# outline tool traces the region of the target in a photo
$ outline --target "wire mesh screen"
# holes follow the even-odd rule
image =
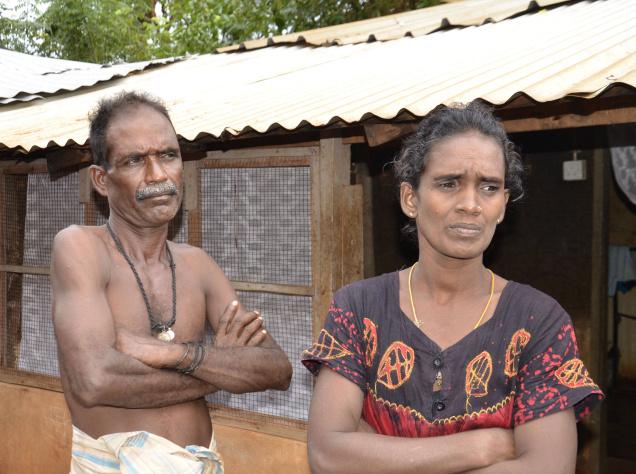
[[[21,300],[21,337],[19,341],[19,356],[17,368],[25,371],[54,376],[59,376],[57,353],[57,348],[54,335],[51,314],[51,290],[48,276],[36,275],[23,275],[23,280]]]
[[[82,206],[79,201],[79,182],[78,173],[71,174],[52,182],[47,173],[28,174],[27,206],[26,211],[24,238],[24,256],[23,265],[41,267],[50,265],[50,261],[53,239],[59,231],[72,224],[79,224],[83,222]]]
[[[277,168],[246,168],[201,169],[201,196],[203,247],[218,263],[230,280],[253,282],[304,285],[311,285],[310,171],[308,167],[281,167]]]
[[[202,246],[218,263],[230,280],[266,284],[311,285],[311,236],[310,171],[309,167],[273,167],[269,168],[201,168],[201,208]],[[261,310],[267,328],[289,357],[294,369],[292,382],[287,392],[274,391],[237,395],[221,392],[209,397],[209,402],[240,410],[233,416],[249,418],[251,412],[273,416],[272,421],[283,424],[296,420],[306,421],[312,385],[310,374],[300,365],[300,353],[312,343],[311,297],[247,291],[240,291],[239,295],[246,308]]]
[[[219,392],[208,397],[209,402],[242,410],[303,421],[307,420],[312,384],[311,375],[300,363],[301,351],[311,345],[311,297],[293,296],[251,292],[238,292],[242,302],[247,308],[259,310],[263,316],[266,328],[277,342],[285,351],[293,366],[293,375],[290,387],[286,392],[270,390],[263,392],[234,395],[227,392]],[[280,423],[285,424],[284,419]]]

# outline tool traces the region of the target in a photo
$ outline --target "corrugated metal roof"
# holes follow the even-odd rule
[[[390,120],[405,112],[421,118],[438,105],[481,98],[493,104],[503,104],[522,93],[539,102],[558,100],[567,96],[596,97],[613,84],[620,83],[636,88],[636,3],[632,0],[604,0],[582,2],[483,26],[444,31],[420,37],[326,48],[312,48],[297,46],[268,48],[237,54],[205,55],[112,81],[99,87],[53,97],[31,103],[0,107],[0,142],[10,148],[20,147],[29,150],[54,144],[85,143],[88,135],[87,111],[102,97],[120,90],[144,89],[167,101],[177,133],[191,141],[204,133],[221,138],[254,131],[264,133],[281,127],[290,131],[304,126],[321,127],[337,122],[356,123],[375,117]]]
[[[6,104],[17,101],[25,102],[43,97],[43,94],[50,94],[62,91],[72,91],[117,77],[123,77],[135,71],[140,71],[154,64],[172,63],[175,59],[168,59],[111,65],[103,65],[41,57],[24,54],[0,48],[0,69],[2,73],[0,77],[0,104]]]
[[[257,49],[273,45],[288,45],[298,43],[316,46],[353,44],[367,42],[392,40],[408,36],[415,37],[425,35],[442,28],[474,26],[489,22],[498,22],[518,14],[561,3],[568,3],[564,0],[465,0],[436,6],[365,20],[273,37],[247,41],[240,44],[217,49],[221,52]]]

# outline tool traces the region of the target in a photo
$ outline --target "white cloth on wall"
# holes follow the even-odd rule
[[[619,282],[636,280],[636,266],[629,247],[627,246],[622,246],[610,245],[608,253],[608,294],[611,298],[616,294],[617,286]]]
[[[632,145],[636,136],[636,126],[631,126],[611,127],[608,128],[608,132],[610,143],[611,158],[613,171],[617,184],[630,201],[636,205],[636,146]]]

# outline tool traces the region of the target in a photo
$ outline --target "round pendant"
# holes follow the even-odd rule
[[[169,342],[173,340],[175,338],[175,334],[171,328],[170,328],[163,330],[156,335],[156,337],[160,340],[165,342]]]

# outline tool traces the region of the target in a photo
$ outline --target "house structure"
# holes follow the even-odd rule
[[[0,94],[0,395],[5,402],[1,430],[14,433],[0,449],[0,470],[11,472],[66,472],[70,448],[70,422],[61,391],[50,314],[49,258],[53,235],[71,223],[98,225],[108,217],[103,202],[91,191],[86,168],[90,161],[87,114],[101,98],[123,90],[145,90],[166,101],[181,144],[185,163],[185,201],[170,233],[175,240],[203,247],[218,261],[247,305],[262,310],[270,330],[295,364],[290,391],[234,396],[219,394],[209,398],[217,438],[229,472],[306,473],[306,420],[313,382],[299,362],[300,351],[318,334],[333,291],[351,281],[404,267],[415,257],[399,236],[402,217],[396,206],[396,184],[387,167],[405,137],[413,131],[421,118],[440,105],[479,99],[491,104],[525,157],[529,171],[525,201],[512,207],[487,256],[488,265],[506,278],[526,282],[554,296],[573,317],[583,357],[594,378],[604,386],[608,371],[607,247],[612,238],[624,245],[635,245],[636,216],[616,191],[611,174],[611,149],[636,147],[636,3],[630,0],[563,1],[467,0],[390,16],[241,44],[207,55],[107,67],[0,52],[1,77]],[[604,410],[597,410],[585,423],[577,473],[605,473],[606,432]],[[564,181],[563,163],[574,161],[579,175]]]

